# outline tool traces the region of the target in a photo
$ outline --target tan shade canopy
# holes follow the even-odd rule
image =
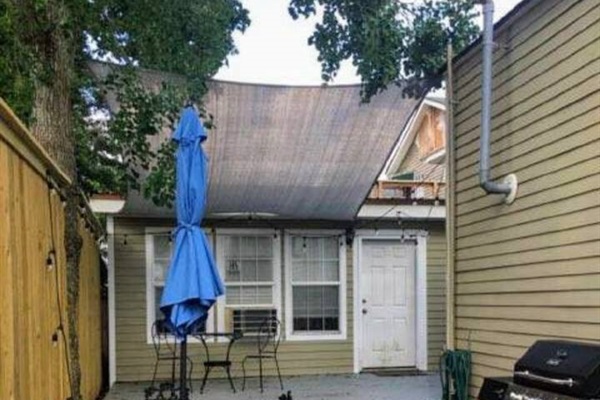
[[[207,217],[221,213],[263,213],[283,219],[352,220],[376,179],[419,100],[402,98],[401,89],[393,86],[366,104],[360,104],[359,86],[297,87],[245,84],[213,81],[205,101],[207,111],[214,115],[215,128],[209,131],[204,147],[210,159],[209,193],[208,198]],[[123,211],[126,215],[149,216],[173,216],[173,211],[157,208],[136,193],[131,193]],[[156,80],[156,73],[148,73],[144,80]],[[102,65],[96,65],[97,73],[103,76]]]

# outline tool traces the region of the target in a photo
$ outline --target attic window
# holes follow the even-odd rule
[[[392,179],[397,180],[414,180],[417,178],[415,172],[411,171],[407,172],[405,172],[396,174],[392,176]]]

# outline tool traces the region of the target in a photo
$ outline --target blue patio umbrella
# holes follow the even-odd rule
[[[206,236],[200,225],[205,212],[207,183],[207,160],[201,145],[206,138],[206,133],[195,109],[191,106],[185,108],[173,137],[178,146],[176,157],[176,197],[177,227],[174,233],[174,248],[160,306],[175,335],[181,340],[181,384],[182,398],[188,398],[185,388],[186,336],[194,326],[199,326],[206,321],[210,307],[214,304],[218,296],[224,294],[224,288]]]

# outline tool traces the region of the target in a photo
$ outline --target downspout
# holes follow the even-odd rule
[[[501,183],[492,181],[490,177],[490,151],[492,87],[492,63],[494,42],[493,41],[493,19],[494,7],[493,0],[478,0],[483,6],[484,25],[482,41],[482,92],[481,109],[482,107],[481,120],[480,153],[480,169],[479,173],[480,181],[480,186],[484,189],[487,194],[505,194],[505,202],[509,204],[513,202],[516,196],[518,184],[517,177],[513,174],[507,175]]]

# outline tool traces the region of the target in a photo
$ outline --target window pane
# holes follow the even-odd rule
[[[294,236],[291,239],[292,254],[292,258],[295,259],[301,259],[305,257],[305,249],[303,246],[304,241],[302,237]]]
[[[304,331],[308,330],[308,287],[296,287],[292,289],[293,297],[293,327],[294,331]]]
[[[272,292],[273,294],[272,286],[260,286],[258,287],[257,288],[257,298],[256,300],[257,304],[272,304],[273,302],[273,297]]]
[[[240,266],[240,262],[236,260],[232,259],[230,259],[226,261],[226,274],[225,278],[226,282],[239,282],[241,279]]]
[[[273,282],[273,260],[258,260],[257,263],[257,277],[258,281],[267,282]]]
[[[308,258],[311,260],[320,260],[322,257],[322,251],[321,240],[323,239],[317,238],[307,238],[306,241]]]
[[[226,304],[231,304],[248,306],[254,304],[264,305],[273,303],[273,285],[237,286],[228,285],[226,289]]]
[[[257,271],[256,262],[253,258],[252,260],[241,260],[241,282],[257,282]]]
[[[168,233],[166,234],[156,234],[152,237],[154,237],[154,258],[164,258],[169,259],[171,255],[171,246],[170,237]]]
[[[226,298],[226,304],[232,304],[248,306],[258,304],[262,305],[273,304],[273,241],[271,236],[260,237],[256,236],[244,236],[240,235],[227,237],[228,243],[225,247],[226,272],[225,277],[225,283],[227,287]],[[243,283],[245,286],[235,286],[236,283]],[[260,282],[269,282],[268,285],[261,285]]]
[[[227,253],[228,257],[233,258],[238,258],[240,255],[240,238],[238,237],[232,236],[234,237],[228,237],[227,239],[229,243],[229,245],[224,247],[227,249]]]
[[[339,288],[336,286],[309,286],[307,287],[293,287],[293,326],[295,331],[339,331]]]
[[[308,281],[311,282],[319,282],[323,280],[323,276],[322,265],[321,260],[317,259],[310,259],[307,264],[308,274]]]
[[[339,260],[339,245],[338,240],[335,236],[330,238],[324,238],[323,241],[324,253],[323,257],[327,260]]]
[[[293,282],[316,282],[330,281],[339,282],[339,245],[337,237],[314,237],[310,238],[298,237],[292,237],[292,278]]]
[[[307,262],[305,261],[292,261],[292,280],[295,282],[307,282],[308,280],[308,269]]]
[[[339,261],[325,261],[323,264],[323,281],[332,282],[338,282],[339,280]]]
[[[273,254],[273,239],[270,237],[256,237],[257,258],[272,258]]]
[[[168,274],[169,263],[169,259],[155,259],[153,267],[153,282],[156,284],[164,284]]]
[[[256,256],[256,238],[254,237],[241,237],[241,257],[246,258],[255,258]]]
[[[241,304],[241,291],[239,287],[227,287],[226,292],[226,304]]]
[[[160,304],[162,296],[163,288],[164,287],[156,287],[154,288],[155,300],[155,311],[154,316],[155,314],[155,320],[163,319],[165,318],[164,314],[160,311]]]
[[[240,304],[255,304],[258,302],[256,301],[257,295],[257,288],[255,287],[241,287],[241,300]]]

